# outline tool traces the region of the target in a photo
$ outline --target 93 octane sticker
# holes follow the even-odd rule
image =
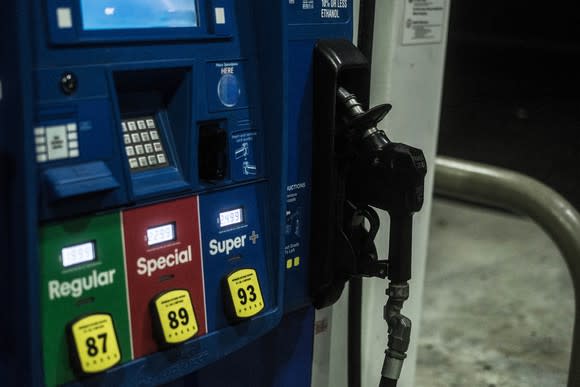
[[[235,315],[239,319],[244,319],[257,315],[264,307],[264,302],[256,270],[252,269],[242,269],[230,274],[227,278],[227,283]]]

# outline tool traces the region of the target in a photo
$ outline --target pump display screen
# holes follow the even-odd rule
[[[62,265],[66,268],[72,266],[84,263],[91,262],[96,260],[95,246],[94,242],[88,242],[80,244],[66,247],[61,250],[62,261]]]
[[[220,227],[225,227],[234,225],[239,224],[243,222],[243,210],[240,206],[240,208],[233,209],[228,211],[220,212],[219,219]]]
[[[150,228],[147,231],[147,238],[148,246],[150,246],[172,241],[176,239],[175,224],[171,223],[169,224],[163,225]]]
[[[127,29],[194,27],[198,25],[197,16],[196,0],[80,0],[83,25],[85,30],[104,30]]]

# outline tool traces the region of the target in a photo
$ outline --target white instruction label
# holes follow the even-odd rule
[[[444,24],[444,19],[446,0],[405,0],[405,14],[403,24],[403,45],[422,44],[440,43],[442,38]]]
[[[345,15],[340,14],[348,7],[348,0],[321,0],[321,19],[339,19]]]

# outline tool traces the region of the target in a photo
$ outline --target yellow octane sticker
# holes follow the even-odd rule
[[[121,356],[120,350],[112,318],[110,314],[93,314],[75,321],[71,326],[70,331],[73,337],[74,349],[77,355],[78,363],[75,368],[79,369],[83,374],[92,374],[102,372],[112,367],[121,361]]]
[[[236,317],[241,319],[251,317],[259,313],[264,307],[264,302],[259,283],[258,277],[256,271],[253,269],[242,269],[230,274],[227,278],[227,283],[233,303],[234,310]]]
[[[199,331],[190,295],[187,290],[173,290],[164,293],[157,297],[154,302],[155,311],[165,344],[177,344],[188,340],[195,336]]]

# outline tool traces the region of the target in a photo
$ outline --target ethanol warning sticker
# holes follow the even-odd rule
[[[322,0],[322,6],[320,15],[322,19],[341,19],[341,12],[345,12],[348,7],[348,0]]]
[[[403,23],[403,45],[424,44],[440,43],[444,32],[444,21],[446,5],[446,0],[405,0],[405,11]]]
[[[290,24],[316,24],[343,23],[351,20],[353,3],[353,0],[288,0],[288,7]]]

